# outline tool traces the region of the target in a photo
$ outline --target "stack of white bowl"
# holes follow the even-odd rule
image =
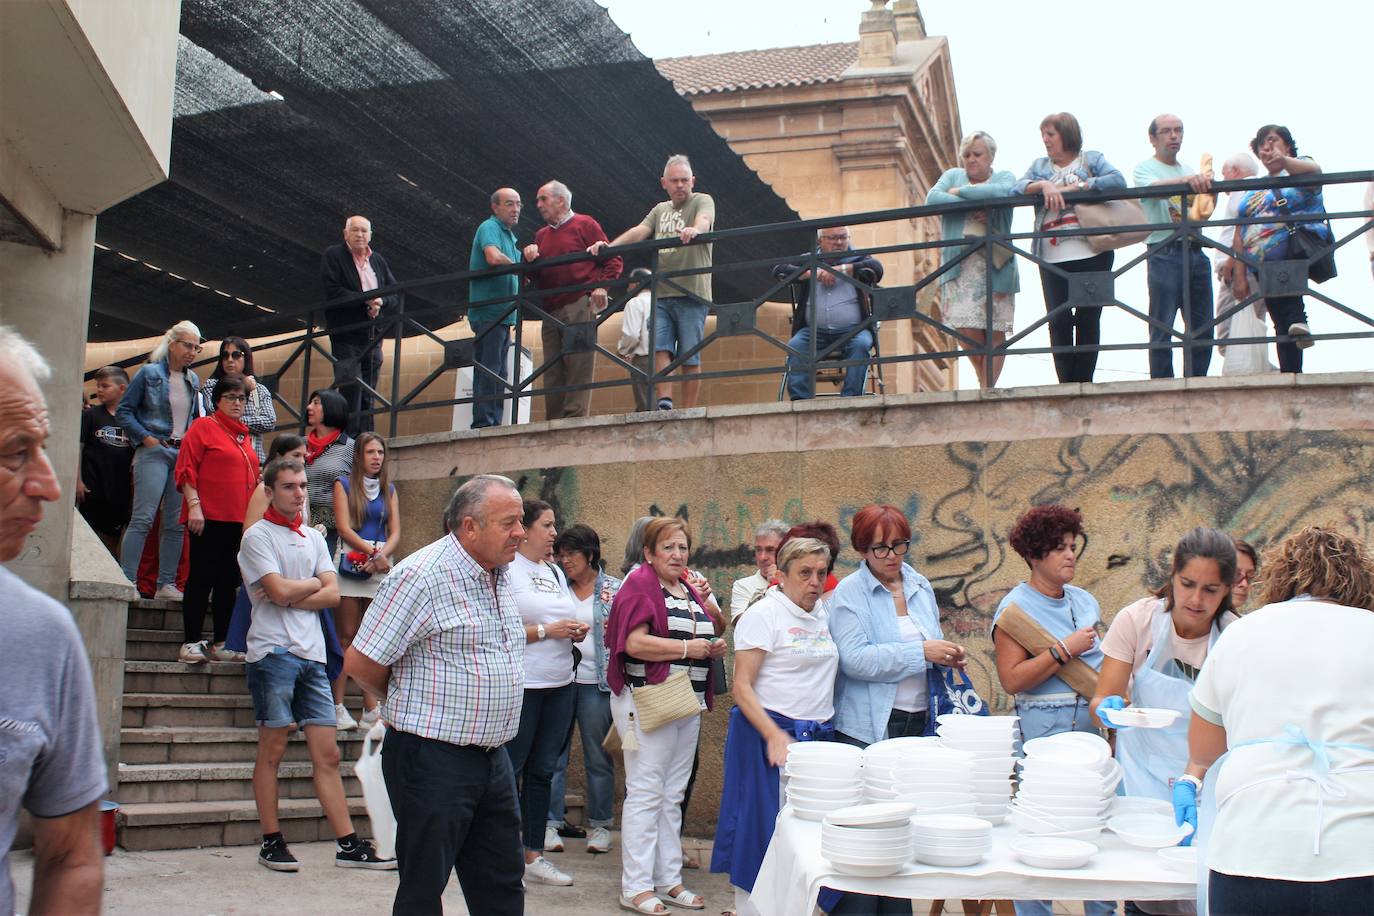
[[[937,739],[892,739],[872,745],[864,751],[863,779],[867,798],[873,802],[896,801],[912,803],[920,814],[972,815],[977,811],[971,776],[974,759],[970,754],[941,747]]]
[[[837,872],[874,877],[886,876],[901,871],[910,860],[912,853],[912,806],[898,803],[886,803],[855,806],[831,812],[826,816],[822,825],[822,855],[831,862]]]
[[[1011,776],[1015,765],[1019,734],[1017,716],[979,716],[960,714],[944,714],[937,717],[937,731],[944,746],[972,754],[971,783],[975,795],[976,815],[997,824],[1006,819],[1012,794]]]
[[[863,753],[859,748],[844,744],[828,742],[796,742],[789,746],[788,759],[784,769],[787,805],[801,818],[818,821],[831,811],[856,805],[863,801],[864,787],[861,777]]]
[[[1121,767],[1111,758],[1109,745],[1098,736],[1086,733],[1070,732],[1031,740],[1025,743],[1025,759],[1020,762],[1020,787],[1011,809],[1013,822],[1022,834],[1090,840],[1096,838],[1104,828],[1104,817],[1122,777]]]
[[[976,864],[982,860],[991,848],[992,823],[984,819],[969,816],[949,815],[919,815],[912,818],[912,848],[916,861],[934,866],[962,867]]]

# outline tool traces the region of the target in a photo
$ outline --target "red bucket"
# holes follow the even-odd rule
[[[100,808],[101,816],[101,836],[104,855],[108,856],[113,853],[116,843],[116,816],[120,809],[118,804],[112,801],[103,800]]]

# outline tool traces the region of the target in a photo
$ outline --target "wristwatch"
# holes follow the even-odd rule
[[[536,630],[537,640],[546,640],[547,634],[544,624],[541,623],[537,625]]]

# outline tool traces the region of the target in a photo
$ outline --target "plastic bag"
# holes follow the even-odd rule
[[[378,857],[386,859],[395,857],[396,820],[389,800],[389,796],[382,771],[381,746],[386,730],[384,723],[378,721],[365,736],[361,753],[355,768],[355,774],[361,785],[372,832],[372,838]],[[377,744],[377,750],[373,749],[374,740]]]

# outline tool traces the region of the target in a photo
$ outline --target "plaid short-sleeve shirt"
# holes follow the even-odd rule
[[[483,569],[451,534],[403,559],[382,581],[352,647],[377,663],[393,668],[382,716],[399,730],[448,743],[494,748],[512,740],[518,729],[524,683],[523,659],[525,633],[504,566],[491,573]]]

